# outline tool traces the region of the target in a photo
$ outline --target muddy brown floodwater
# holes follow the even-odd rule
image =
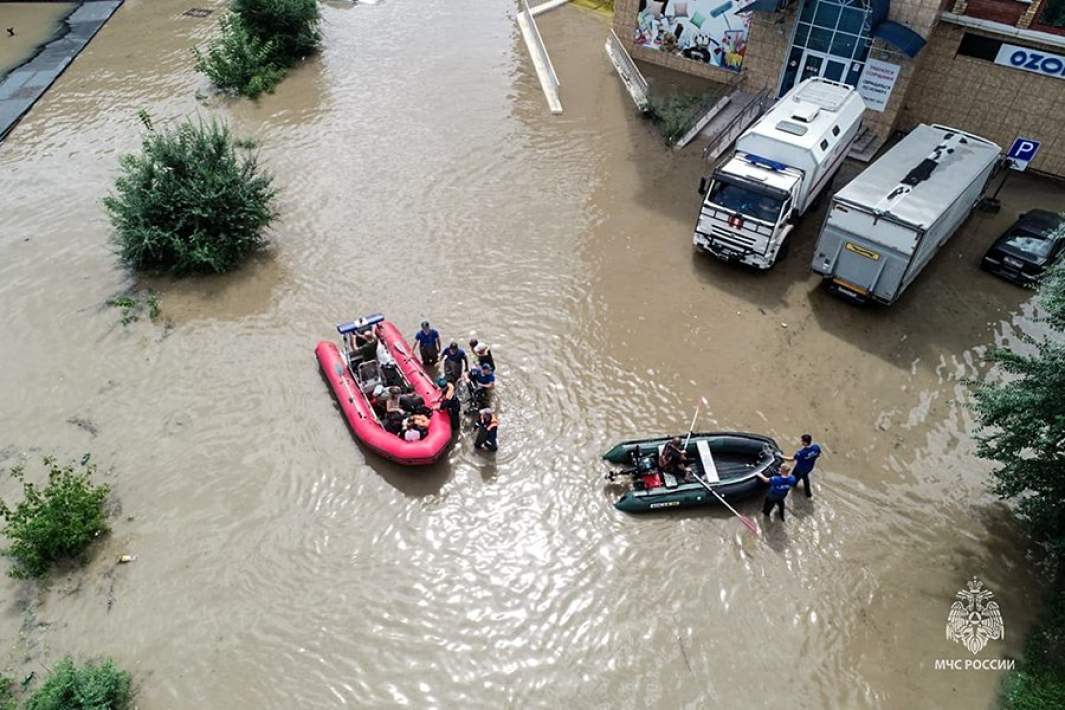
[[[33,3],[15,2],[0,2],[0,77],[32,56],[38,47],[56,36],[59,32],[64,18],[76,7],[76,3],[52,2]],[[8,34],[7,27],[15,31],[13,36]]]
[[[0,148],[1,449],[8,463],[28,451],[94,452],[122,507],[86,569],[58,574],[45,588],[4,579],[0,624],[4,670],[18,677],[64,655],[110,655],[137,674],[140,708],[522,707],[969,708],[992,705],[999,673],[934,671],[934,660],[967,654],[943,635],[952,596],[975,574],[997,595],[1008,630],[982,657],[1018,654],[1039,600],[1031,564],[1007,509],[985,490],[988,466],[974,458],[964,378],[980,375],[986,346],[1014,339],[1031,314],[1028,294],[977,270],[980,253],[1016,211],[1061,198],[1041,182],[1011,178],[1003,214],[971,220],[895,307],[859,310],[823,294],[808,269],[820,214],[808,217],[787,261],[766,275],[737,270],[692,253],[699,150],[674,155],[632,109],[601,48],[609,26],[601,16],[566,7],[540,18],[563,88],[564,115],[548,114],[507,1],[392,0],[373,6],[324,5],[324,51],[257,103],[209,98],[189,51],[212,33],[216,20],[182,17],[190,1],[127,2]],[[282,215],[268,253],[227,278],[134,282],[112,256],[101,201],[116,173],[118,155],[139,145],[141,107],[159,124],[190,114],[223,116],[261,142],[263,162],[278,176]],[[440,466],[405,471],[366,454],[353,440],[314,361],[312,347],[342,319],[380,309],[410,334],[427,317],[448,337],[490,341],[500,366],[501,451],[494,458],[473,454],[468,431]],[[805,429],[825,445],[814,499],[792,498],[790,519],[754,538],[722,511],[633,517],[615,512],[597,456],[619,438],[683,429],[704,397],[700,427],[766,432],[791,450]],[[156,287],[168,325],[122,325],[104,300],[130,287]],[[133,565],[114,566],[123,552],[138,555]]]

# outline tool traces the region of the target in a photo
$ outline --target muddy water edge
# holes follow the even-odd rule
[[[57,36],[61,30],[63,20],[77,7],[76,3],[68,2],[45,2],[35,3],[13,2],[0,2],[0,64],[0,79],[11,70],[29,59],[39,47]],[[7,34],[7,28],[14,30],[14,35]]]
[[[1016,211],[1061,199],[1041,183],[1017,178],[1004,193],[1009,210],[970,221],[896,307],[860,311],[825,295],[807,271],[820,214],[808,218],[788,260],[766,275],[736,270],[691,253],[690,237],[702,164],[696,152],[674,155],[632,110],[601,48],[608,28],[601,16],[574,8],[552,11],[539,22],[563,83],[564,115],[548,115],[507,2],[458,0],[323,6],[325,48],[258,103],[210,98],[189,51],[212,33],[215,20],[184,17],[189,1],[127,2],[0,148],[0,299],[2,303],[0,447],[7,462],[39,451],[94,452],[122,508],[87,568],[61,572],[41,587],[4,579],[0,621],[4,669],[18,677],[64,655],[110,655],[138,675],[139,708],[383,706],[576,707],[989,707],[999,675],[934,671],[933,659],[961,655],[943,631],[952,595],[976,574],[996,593],[1009,633],[985,654],[1017,654],[1038,602],[1032,567],[1007,509],[986,492],[987,466],[974,458],[964,378],[979,375],[986,346],[1013,339],[1031,314],[1027,294],[977,271],[979,253]],[[115,263],[100,202],[116,174],[117,158],[139,145],[141,107],[161,124],[189,114],[224,117],[256,140],[281,189],[281,215],[270,251],[231,277],[135,281]],[[468,431],[440,466],[415,472],[389,466],[354,444],[311,355],[340,319],[380,309],[410,334],[426,316],[448,337],[490,341],[500,365],[501,451],[493,458],[473,454]],[[723,512],[628,517],[615,512],[596,457],[618,438],[683,429],[703,397],[702,427],[766,432],[789,448],[808,430],[825,446],[815,499],[794,498],[789,521],[750,538]],[[121,325],[105,299],[128,288],[158,290],[164,322]],[[134,565],[114,566],[121,553],[137,554]]]

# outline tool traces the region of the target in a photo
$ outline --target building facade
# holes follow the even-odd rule
[[[803,78],[818,76],[856,86],[869,107],[864,123],[882,139],[920,123],[940,123],[982,135],[1006,149],[1019,137],[1041,144],[1030,169],[1065,177],[1065,0],[892,0],[616,0],[614,27],[633,57],[704,77],[734,89],[778,97]]]

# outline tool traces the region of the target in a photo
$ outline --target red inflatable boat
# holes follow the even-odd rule
[[[341,347],[330,341],[319,342],[315,351],[319,363],[355,436],[377,454],[403,465],[423,465],[432,463],[440,457],[451,441],[451,425],[447,413],[435,410],[442,394],[410,349],[395,325],[377,314],[339,325],[337,329],[341,336]],[[367,398],[379,386],[400,386],[405,392],[418,395],[432,411],[427,434],[418,441],[408,441],[386,430]],[[377,345],[360,354],[354,344],[355,336],[372,330],[377,337]]]

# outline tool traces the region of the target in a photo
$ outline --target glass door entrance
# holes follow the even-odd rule
[[[783,95],[799,81],[816,76],[853,85],[857,84],[869,51],[870,40],[866,26],[867,12],[861,0],[804,0],[793,37],[787,63],[782,73],[778,95]]]

